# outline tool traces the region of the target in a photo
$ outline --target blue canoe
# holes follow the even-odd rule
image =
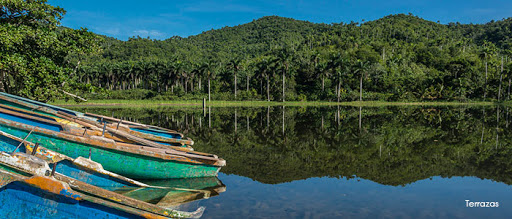
[[[43,190],[25,182],[26,178],[19,175],[0,170],[0,183],[5,183],[12,179],[18,179],[18,181],[13,181],[8,183],[0,188],[0,218],[60,218],[64,219],[71,218],[144,218],[142,214],[135,209],[129,207],[116,205],[112,206],[102,203],[103,201],[92,198],[91,200],[84,200],[81,194],[73,192],[74,197],[70,197],[59,193]]]

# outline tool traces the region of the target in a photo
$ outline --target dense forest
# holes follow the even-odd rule
[[[442,100],[452,101],[485,100],[501,101],[510,99],[510,90],[512,79],[511,18],[490,22],[486,24],[468,24],[431,22],[409,14],[390,15],[374,21],[344,23],[320,24],[274,16],[263,17],[246,24],[207,31],[197,35],[184,38],[177,36],[164,40],[135,37],[125,41],[93,34],[84,29],[76,30],[58,26],[65,10],[48,5],[45,0],[27,1],[2,1],[0,20],[0,34],[7,35],[0,40],[2,58],[0,67],[2,83],[1,90],[42,100],[53,98],[56,90],[72,93],[80,93],[88,98],[111,99],[201,99],[205,98],[217,100],[265,100],[274,101],[297,100],[347,101],[356,100],[384,100],[388,101],[405,100]],[[52,61],[51,66],[40,69],[37,63]],[[21,80],[25,76],[30,77],[30,84]],[[67,85],[58,89],[59,84]]]
[[[59,28],[60,21],[65,13],[64,9],[46,4],[47,0],[34,0],[30,1],[16,0],[0,0],[0,91],[11,93],[39,100],[46,101],[64,96],[69,91],[80,89],[87,87],[73,79],[77,76],[76,63],[70,63],[72,56],[92,54],[100,51],[99,43],[99,37],[85,29],[75,30],[67,28]]]
[[[445,25],[425,20],[412,15],[399,14],[385,17],[378,20],[361,23],[318,24],[273,16],[259,19],[247,24],[208,31],[187,38],[173,37],[163,41],[137,37],[124,41],[107,38],[102,45],[104,49],[101,54],[85,58],[80,69],[80,81],[113,91],[109,93],[111,98],[199,99],[208,98],[223,100],[316,100],[340,101],[361,100],[501,100],[510,98],[510,90],[512,65],[511,40],[512,18],[480,25],[452,23]],[[142,90],[127,92],[118,90],[138,89]]]

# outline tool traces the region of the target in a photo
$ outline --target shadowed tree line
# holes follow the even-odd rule
[[[221,171],[225,173],[243,176],[265,183],[281,183],[313,177],[341,177],[352,178],[356,176],[387,185],[403,185],[435,176],[449,177],[458,176],[473,176],[511,184],[512,161],[509,159],[512,154],[510,125],[512,113],[509,108],[483,107],[476,108],[430,107],[384,107],[380,108],[310,107],[306,108],[290,107],[264,107],[260,108],[242,108],[180,109],[166,108],[144,109],[79,109],[123,118],[180,130],[196,141],[195,150],[217,154],[229,162]]]

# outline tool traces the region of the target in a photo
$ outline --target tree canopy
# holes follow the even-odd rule
[[[389,15],[375,21],[325,24],[321,24],[274,16],[263,17],[246,24],[207,31],[194,36],[184,37],[175,36],[165,40],[135,37],[122,41],[109,37],[96,35],[84,29],[76,30],[57,26],[65,13],[64,9],[50,5],[44,0],[23,1],[19,0],[2,0],[0,15],[0,90],[42,100],[59,97],[62,90],[72,91],[85,90],[84,94],[92,98],[146,98],[169,99],[200,99],[208,97],[219,100],[318,100],[331,101],[376,100],[394,101],[399,100],[499,100],[509,100],[512,81],[511,18],[481,24],[439,23],[426,20],[410,14]]]
[[[347,23],[319,24],[274,16],[264,17],[246,24],[207,31],[187,38],[175,37],[163,40],[136,37],[123,41],[105,37],[102,54],[88,57],[84,66],[80,70],[82,82],[113,90],[114,94],[126,89],[141,88],[153,94],[149,97],[164,98],[204,98],[207,93],[207,84],[200,82],[208,79],[207,75],[190,73],[202,71],[200,67],[213,62],[217,67],[213,71],[216,76],[211,85],[213,99],[242,99],[280,100],[329,100],[333,101],[364,100],[481,100],[486,99],[502,100],[510,98],[510,66],[512,62],[509,35],[512,19],[506,19],[485,24],[467,24],[451,23],[446,25],[428,21],[412,15],[398,14],[363,23]],[[235,97],[235,87],[243,87]],[[238,63],[236,68],[231,67],[234,60]],[[117,98],[123,95],[110,95]]]
[[[85,29],[76,30],[58,27],[65,13],[64,9],[47,4],[47,0],[32,0],[28,1],[16,0],[0,0],[0,90],[24,96],[38,100],[46,101],[52,98],[62,96],[62,91],[76,89],[83,85],[76,84],[74,79],[77,75],[73,70],[79,66],[74,57],[99,51],[100,49],[97,42],[100,38]]]

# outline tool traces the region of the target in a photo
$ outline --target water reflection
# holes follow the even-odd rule
[[[114,114],[128,120],[144,122],[180,130],[195,140],[195,150],[217,154],[229,161],[229,165],[221,170],[225,173],[241,175],[265,183],[280,183],[313,177],[348,177],[357,176],[387,185],[402,185],[435,176],[474,176],[504,182],[508,184],[512,183],[508,173],[512,167],[508,160],[510,153],[509,108],[498,108],[402,107],[366,108],[335,107],[329,108],[263,107],[261,108],[209,108],[205,116],[200,109],[176,109],[170,108],[148,109],[83,109],[97,113]],[[209,122],[208,127],[204,127],[202,123],[207,118]]]
[[[119,189],[114,192],[116,192],[132,198],[154,204],[161,207],[177,210],[193,210],[187,204],[192,202],[217,196],[226,191],[226,186],[216,177],[206,177],[202,178],[178,179],[156,180],[142,180],[142,182],[154,187],[128,188]]]
[[[238,209],[237,215],[250,215],[253,204],[277,213],[260,212],[275,216],[298,217],[321,216],[374,217],[391,217],[403,215],[425,217],[478,217],[480,210],[465,209],[464,199],[497,199],[506,203],[512,203],[510,187],[512,180],[512,155],[509,108],[505,107],[384,107],[375,108],[353,107],[279,107],[254,108],[196,108],[110,109],[88,108],[79,110],[118,116],[126,119],[177,129],[194,139],[196,150],[217,154],[227,160],[227,166],[221,170],[221,178],[233,193],[221,194],[216,202],[209,202],[212,214],[204,215],[208,217],[227,216],[219,210],[227,203],[234,202],[249,209]],[[293,203],[306,209],[284,210],[270,203],[289,206]],[[492,213],[496,216],[507,215],[512,208],[502,207]],[[324,204],[307,207],[308,200]],[[443,204],[436,204],[434,199],[444,199]],[[409,206],[409,211],[399,211],[400,207]],[[318,210],[323,210],[327,213],[322,216]],[[379,206],[390,210],[377,210]],[[439,212],[424,211],[428,208]],[[336,203],[343,207],[336,209]],[[289,196],[278,198],[274,195]],[[403,199],[406,203],[396,202]],[[391,212],[392,208],[399,212]]]

